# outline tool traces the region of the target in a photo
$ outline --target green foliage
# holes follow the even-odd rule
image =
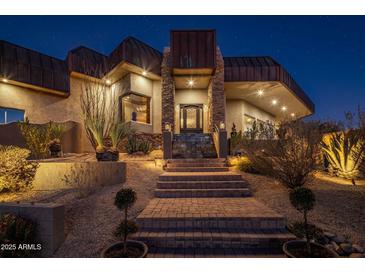
[[[112,126],[110,130],[110,137],[112,144],[112,148],[115,150],[117,150],[120,143],[126,138],[133,134],[134,134],[134,130],[128,125],[125,123],[119,122],[115,122]]]
[[[302,187],[298,187],[291,190],[289,196],[291,204],[300,212],[309,211],[313,209],[315,202],[315,198],[314,194],[310,189]]]
[[[29,150],[16,147],[12,146],[0,146],[0,192],[15,191],[19,191],[26,188],[30,187],[34,179],[38,165],[37,163],[31,162],[26,160],[30,154]]]
[[[119,224],[115,232],[115,236],[122,239],[126,236],[127,235],[133,234],[137,232],[138,231],[138,227],[136,223],[137,222],[131,221],[133,220],[128,220],[126,225],[124,221],[123,221]],[[125,234],[126,232],[126,235]]]
[[[237,161],[237,167],[240,171],[249,173],[258,174],[260,173],[258,169],[257,169],[252,161],[247,157],[243,156],[244,157],[240,157]]]
[[[60,124],[57,124],[51,121],[49,123],[41,125],[34,124],[30,124],[29,120],[27,119],[23,122],[18,123],[20,130],[22,134],[25,139],[27,147],[31,152],[31,158],[36,159],[42,159],[46,158],[49,154],[49,146],[54,143],[60,143],[62,136],[64,132],[64,126]]]
[[[126,145],[126,150],[128,154],[132,154],[138,152],[143,152],[144,154],[148,154],[151,150],[152,146],[150,142],[147,140],[140,140],[135,136],[130,136]]]
[[[110,131],[117,119],[117,113],[116,113],[118,101],[114,92],[110,91],[109,87],[97,80],[89,79],[89,80],[82,82],[82,94],[80,98],[80,102],[81,106],[83,123],[89,140],[95,149],[100,152],[104,149],[104,140],[109,137]]]
[[[273,140],[267,140],[258,144],[257,142],[248,140],[245,144],[245,151],[250,159],[261,173],[269,175],[279,180],[288,188],[293,188],[301,186],[307,182],[311,177],[311,173],[316,169],[320,160],[320,152],[319,143],[322,137],[317,122],[291,121],[290,122],[282,123],[277,130],[277,138]]]
[[[351,129],[344,132],[338,132],[332,133],[324,137],[321,143],[321,147],[324,154],[329,163],[329,171],[336,176],[341,177],[348,179],[355,179],[359,177],[360,173],[360,167],[365,156],[365,138],[362,131],[358,129]]]
[[[50,131],[48,125],[40,125],[30,124],[28,119],[23,122],[19,122],[19,127],[21,132],[25,139],[27,147],[31,152],[31,157],[34,159],[42,159],[47,157],[48,153],[48,145],[51,140]]]
[[[7,244],[15,244],[17,248],[19,244],[25,244],[36,243],[36,224],[33,222],[10,213],[8,213],[0,216],[0,245]],[[0,257],[8,257],[12,258],[17,257],[32,257],[37,254],[37,252],[28,250],[23,250],[16,248],[14,250],[10,250],[0,249]]]
[[[124,188],[117,192],[114,203],[118,208],[118,209],[122,210],[129,209],[135,202],[137,198],[136,193],[133,189],[129,188]]]

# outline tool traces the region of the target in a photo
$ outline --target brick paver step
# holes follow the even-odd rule
[[[167,163],[226,163],[226,159],[224,158],[185,158],[183,159],[169,159],[168,158]]]
[[[227,164],[224,162],[197,162],[193,161],[195,162],[167,162],[167,167],[227,167]]]
[[[251,195],[249,188],[239,188],[235,189],[231,188],[226,189],[220,188],[222,189],[155,189],[155,197],[160,198],[177,198],[200,197],[247,197]]]
[[[244,181],[237,180],[239,181],[188,181],[166,182],[162,181],[157,183],[157,188],[160,189],[212,189],[227,188],[225,189],[232,188],[243,188],[247,187],[247,183]]]
[[[286,258],[282,251],[277,249],[271,250],[266,248],[258,249],[260,248],[252,249],[236,249],[226,248],[222,249],[202,248],[162,248],[150,247],[147,257],[150,258],[223,258],[221,257],[230,258]]]
[[[251,232],[243,233],[207,232],[152,232],[140,231],[133,238],[143,241],[150,247],[169,248],[212,248],[223,249],[227,248],[232,249],[249,249],[249,250],[262,248],[263,246],[268,249],[281,249],[282,244],[287,241],[295,238],[291,233],[273,233]]]
[[[223,181],[242,180],[242,179],[241,175],[231,172],[196,172],[192,173],[190,172],[165,172],[159,176],[159,180],[162,181]]]
[[[164,170],[166,171],[177,172],[222,172],[229,171],[229,168],[227,167],[205,167],[198,166],[194,167],[168,167]]]

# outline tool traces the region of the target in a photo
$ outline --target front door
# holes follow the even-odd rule
[[[183,133],[199,133],[203,132],[203,105],[180,105],[180,132]]]

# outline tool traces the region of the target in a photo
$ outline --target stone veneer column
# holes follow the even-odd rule
[[[216,54],[216,68],[215,73],[212,77],[210,85],[208,89],[208,95],[209,117],[209,127],[210,131],[213,131],[214,124],[218,126],[221,121],[225,122],[225,107],[226,101],[225,103],[224,86],[224,63],[222,55],[220,51],[219,47],[217,47]]]
[[[171,61],[170,52],[170,48],[165,48],[163,54],[163,58],[161,66],[162,88],[161,86],[162,92],[161,96],[162,98],[162,103],[161,108],[162,116],[161,127],[162,125],[162,131],[166,130],[165,129],[165,124],[168,123],[171,125],[171,131],[174,132],[174,119],[175,115],[174,110],[174,82],[172,76]]]

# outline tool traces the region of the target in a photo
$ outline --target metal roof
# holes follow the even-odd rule
[[[259,81],[278,81],[285,85],[289,89],[293,91],[297,97],[303,101],[313,113],[315,108],[314,104],[283,66],[277,62],[272,57],[264,56],[262,57],[224,57],[224,63],[225,69],[224,74],[225,78],[225,82],[235,82],[250,81],[254,82]]]

